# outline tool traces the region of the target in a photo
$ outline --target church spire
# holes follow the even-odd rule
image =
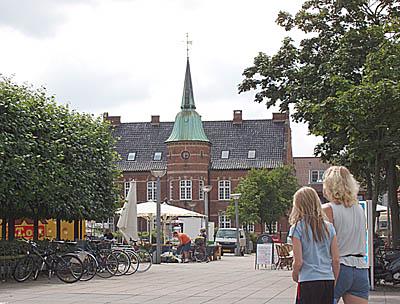
[[[183,92],[181,107],[182,110],[189,110],[196,109],[195,102],[194,104],[193,88],[192,84],[190,68],[189,57],[187,57],[187,61],[185,77]]]

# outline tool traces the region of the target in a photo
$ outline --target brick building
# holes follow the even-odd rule
[[[150,200],[156,200],[156,178],[151,174],[151,170],[166,170],[166,174],[161,179],[161,198],[173,205],[204,213],[204,193],[201,188],[205,185],[211,185],[212,189],[209,195],[209,220],[215,223],[215,227],[230,227],[235,225],[225,215],[225,211],[230,202],[230,196],[239,182],[251,168],[267,168],[271,169],[281,165],[293,163],[291,144],[291,134],[288,114],[280,113],[274,113],[272,119],[252,120],[243,120],[241,110],[234,111],[232,120],[226,121],[202,121],[196,110],[193,94],[189,59],[187,63],[181,109],[174,122],[160,122],[160,116],[152,116],[149,122],[122,123],[120,116],[110,116],[106,113],[105,118],[109,120],[114,127],[114,135],[118,139],[116,148],[121,157],[118,166],[122,170],[125,194],[129,191],[129,181],[133,179],[137,182],[137,197],[139,202],[144,202]],[[260,231],[261,227],[255,229]]]
[[[326,169],[327,169],[331,166],[327,163],[323,163],[319,157],[293,157],[294,165],[298,182],[300,186],[308,186],[314,188],[317,192],[322,202],[325,202],[326,200],[323,196],[323,188],[322,183],[323,179],[323,175]]]

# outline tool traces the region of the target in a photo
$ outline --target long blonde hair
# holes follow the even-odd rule
[[[305,224],[305,232],[308,237],[308,231],[310,225],[312,234],[314,240],[318,242],[324,240],[329,234],[327,226],[325,222],[326,217],[322,210],[320,200],[316,192],[313,188],[309,187],[302,187],[294,194],[292,211],[289,218],[290,225],[296,225],[299,221],[303,220]]]
[[[323,192],[325,197],[329,200],[338,203],[342,204],[346,207],[350,207],[358,203],[357,197],[359,189],[359,185],[353,176],[347,168],[343,166],[332,166],[325,171],[323,179]]]

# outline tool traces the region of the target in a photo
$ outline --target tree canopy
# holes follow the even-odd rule
[[[261,102],[265,101],[268,107],[279,103],[281,110],[288,110],[292,104],[294,120],[308,123],[310,133],[321,136],[324,141],[315,148],[315,153],[331,163],[347,164],[352,170],[354,174],[362,178],[370,193],[374,192],[375,204],[378,195],[388,189],[393,215],[394,239],[400,238],[400,226],[398,222],[398,206],[396,192],[399,185],[397,165],[400,161],[399,139],[400,133],[399,71],[400,65],[399,32],[400,2],[392,0],[311,0],[305,1],[300,11],[294,16],[286,12],[280,12],[276,22],[288,31],[295,29],[302,31],[305,35],[299,44],[289,37],[284,39],[282,46],[276,54],[271,57],[261,52],[254,60],[254,65],[243,71],[244,79],[239,86],[239,92],[255,90],[255,101]],[[385,185],[380,186],[382,177]]]
[[[239,214],[239,220],[241,224],[265,223],[271,232],[272,224],[280,219],[282,216],[286,215],[291,206],[293,194],[298,189],[297,180],[293,173],[293,167],[285,166],[271,170],[263,169],[252,169],[244,179],[242,179],[234,191],[241,194],[238,204]],[[227,212],[230,217],[234,217],[235,211],[235,207],[232,202],[228,207]]]
[[[117,158],[110,126],[100,118],[95,118],[90,115],[78,113],[56,103],[54,97],[48,95],[45,89],[34,89],[30,86],[16,84],[11,79],[3,77],[0,81],[0,206],[1,218],[13,218],[24,217],[36,219],[54,218],[67,220],[88,219],[104,219],[112,215],[119,201],[118,190],[115,182],[119,175],[115,163]]]

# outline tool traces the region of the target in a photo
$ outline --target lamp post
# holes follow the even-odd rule
[[[235,215],[236,233],[236,250],[235,254],[236,256],[240,256],[240,243],[239,224],[239,218],[238,205],[238,201],[241,195],[241,193],[233,193],[235,194],[231,194],[231,198],[234,200],[235,208]]]
[[[156,255],[155,264],[160,264],[161,262],[161,183],[160,179],[166,174],[166,170],[152,170],[151,173],[153,176],[157,178],[157,198],[156,219],[156,225],[157,229],[156,242]]]
[[[204,200],[205,220],[206,238],[205,242],[207,246],[207,242],[209,238],[209,222],[208,224],[209,218],[209,214],[208,199],[208,195],[211,190],[212,190],[212,186],[210,185],[206,185],[202,187],[202,191],[203,191],[205,195]]]

